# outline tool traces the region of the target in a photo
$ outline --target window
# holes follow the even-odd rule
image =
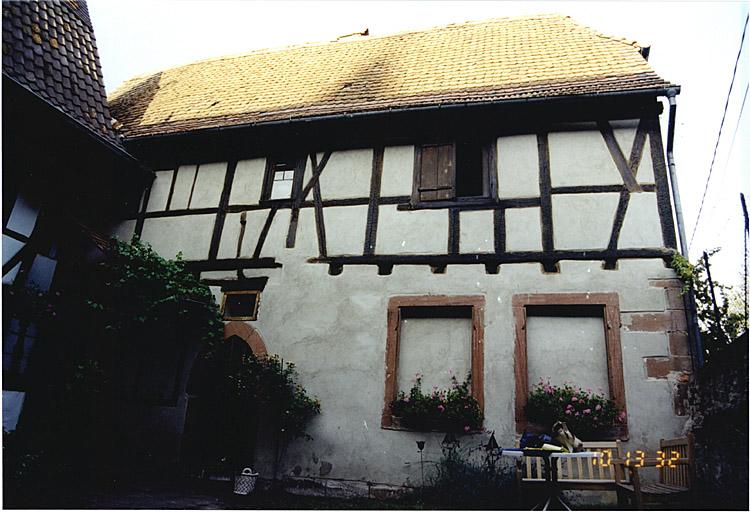
[[[626,410],[625,392],[619,329],[620,317],[618,296],[614,293],[560,293],[556,294],[521,294],[513,297],[513,309],[516,329],[515,362],[516,396],[516,429],[520,434],[526,426],[525,409],[529,392],[529,383],[534,384],[541,377],[550,377],[561,381],[573,379],[575,384],[594,389],[600,388],[612,398],[619,410]],[[627,425],[616,435],[620,439],[627,439]]]
[[[260,293],[259,291],[225,291],[222,306],[222,312],[224,320],[256,320]]]
[[[424,374],[423,385],[445,387],[450,383],[448,369],[452,369],[461,381],[467,371],[472,371],[471,393],[483,409],[483,372],[484,296],[402,296],[389,299],[386,354],[385,393],[381,427],[392,428],[390,405],[400,390],[408,390],[412,384],[411,379],[417,371]]]
[[[263,200],[287,200],[292,199],[298,195],[301,191],[302,185],[302,177],[304,170],[305,159],[294,156],[285,155],[285,156],[267,158],[266,174],[263,195]]]
[[[494,145],[475,141],[463,141],[447,144],[429,144],[418,147],[415,156],[415,188],[412,202],[419,203],[441,201],[454,201],[484,199],[494,196],[494,173],[490,172],[494,167]]]

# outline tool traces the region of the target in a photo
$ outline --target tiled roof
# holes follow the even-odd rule
[[[119,144],[119,139],[112,127],[93,30],[85,2],[79,1],[3,1],[2,68],[3,73],[100,136],[115,144]]]
[[[128,80],[109,97],[114,118],[123,123],[123,133],[127,138],[278,120],[444,104],[563,96],[665,88],[671,84],[657,76],[640,54],[636,43],[603,35],[562,15],[542,15],[456,24],[428,30],[380,37],[366,37],[253,52],[248,54],[207,60]]]

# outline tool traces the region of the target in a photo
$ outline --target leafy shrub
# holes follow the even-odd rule
[[[255,405],[261,406],[266,421],[273,424],[284,440],[290,440],[300,437],[311,439],[304,428],[314,416],[320,413],[320,401],[308,396],[306,390],[297,381],[297,373],[294,363],[285,363],[276,355],[257,357],[251,353],[243,356],[239,369],[234,373],[227,376],[231,393],[240,404]]]
[[[493,457],[487,456],[482,446],[478,446],[468,450],[454,449],[445,450],[442,459],[436,464],[434,475],[430,478],[429,485],[424,491],[424,500],[431,508],[450,509],[517,509],[517,503],[514,470],[513,465],[501,457]]]
[[[600,394],[585,390],[567,383],[561,386],[553,385],[548,381],[541,380],[531,392],[526,407],[526,416],[528,420],[550,428],[555,421],[565,421],[572,432],[579,437],[589,440],[598,435],[616,427],[625,420],[625,411],[619,411],[612,400]]]
[[[402,390],[390,405],[392,415],[400,418],[401,424],[405,427],[417,430],[437,430],[459,432],[465,432],[480,429],[483,421],[483,415],[476,399],[470,395],[471,374],[469,373],[463,382],[459,383],[456,377],[452,375],[452,386],[448,389],[434,389],[432,393],[426,394],[421,390],[422,376],[417,374],[415,382],[408,395]]]

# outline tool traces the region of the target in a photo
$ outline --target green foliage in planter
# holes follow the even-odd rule
[[[297,382],[298,376],[294,363],[285,363],[276,355],[257,357],[252,354],[243,356],[238,369],[227,377],[228,390],[237,402],[251,407],[259,406],[265,421],[273,424],[284,441],[302,437],[310,439],[305,429],[310,420],[320,412],[320,401],[309,396],[304,388]]]
[[[464,381],[459,383],[456,377],[452,375],[452,386],[448,389],[433,389],[432,393],[426,395],[422,390],[422,374],[417,374],[414,384],[408,394],[402,391],[398,393],[398,397],[390,403],[391,415],[401,418],[402,426],[419,430],[434,430],[464,432],[480,429],[483,421],[483,414],[476,399],[470,395],[471,374],[469,373]]]
[[[692,288],[694,293],[698,322],[701,333],[701,339],[706,357],[706,362],[710,361],[711,355],[723,350],[744,332],[747,319],[744,312],[741,296],[733,289],[714,280],[714,291],[718,303],[714,305],[704,261],[700,260],[694,265],[690,263],[688,259],[679,254],[674,254],[671,265],[683,283],[683,293],[687,293]],[[717,253],[719,249],[714,249],[707,254],[711,256]]]
[[[550,429],[555,421],[564,421],[575,435],[583,439],[590,440],[620,425],[625,419],[625,411],[619,411],[612,400],[600,394],[566,383],[561,386],[553,385],[548,381],[540,380],[529,396],[525,412],[528,420]]]

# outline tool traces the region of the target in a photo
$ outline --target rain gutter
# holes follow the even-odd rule
[[[222,126],[186,131],[178,131],[153,135],[126,137],[126,142],[146,142],[162,140],[166,138],[187,135],[200,135],[233,132],[250,128],[282,126],[294,123],[310,123],[324,121],[350,120],[381,115],[447,110],[471,107],[508,106],[595,99],[617,99],[625,97],[652,96],[667,96],[671,93],[676,94],[681,90],[679,86],[642,89],[635,90],[562,96],[552,98],[548,97],[520,98],[508,100],[469,101],[412,107],[392,108],[367,111],[291,118],[269,121],[260,121],[228,126]]]
[[[674,154],[674,139],[676,115],[676,96],[680,90],[667,90],[667,96],[669,103],[669,114],[666,152],[671,188],[681,252],[684,258],[689,258],[688,245],[686,239],[685,228],[679,191]],[[691,352],[693,368],[698,369],[704,365],[704,355],[697,315],[694,293],[692,287],[683,297],[688,323],[688,333],[691,340]]]

